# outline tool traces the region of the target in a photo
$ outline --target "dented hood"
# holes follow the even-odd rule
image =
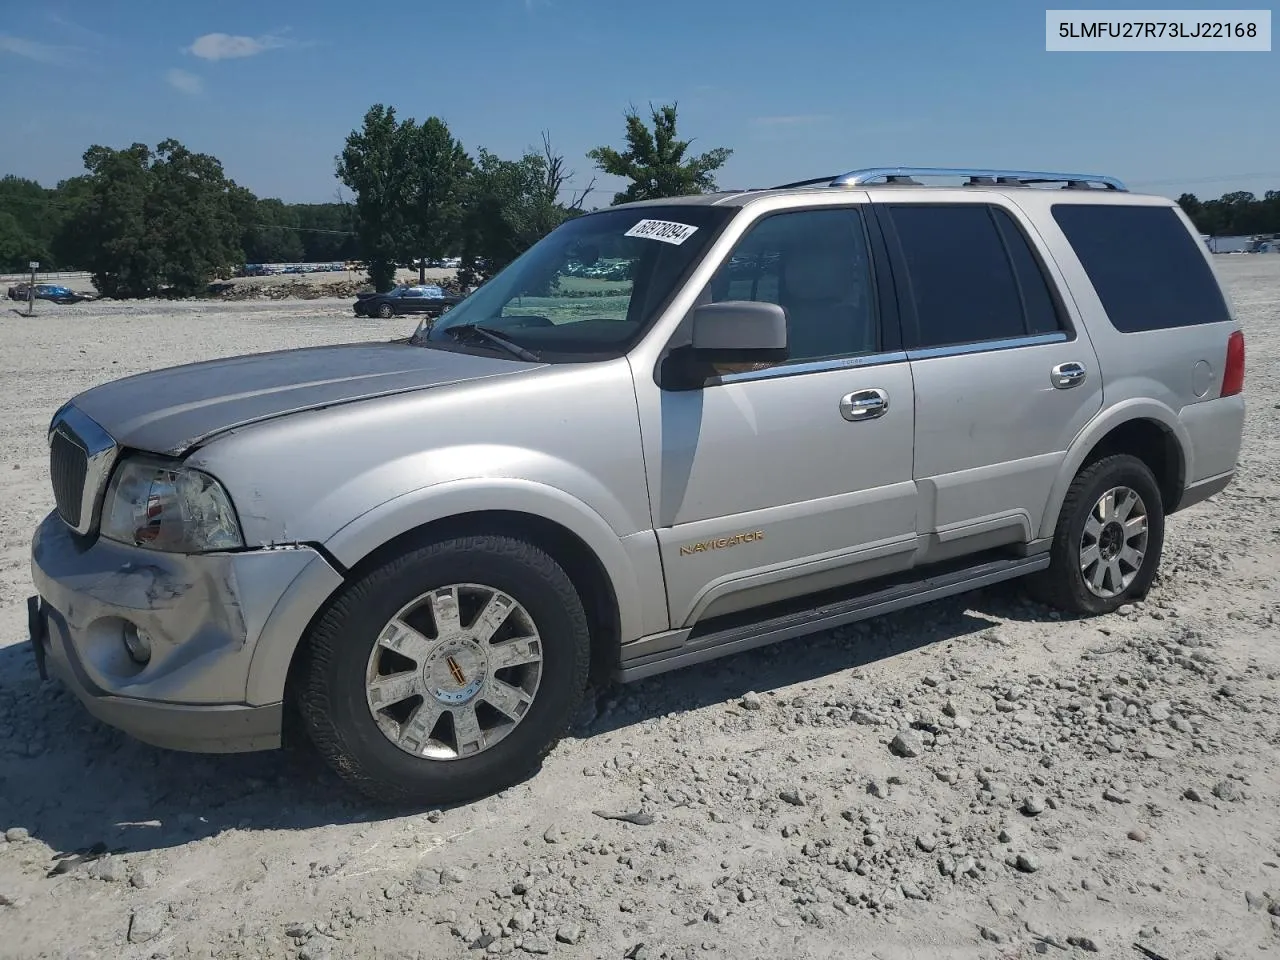
[[[298,412],[470,380],[510,374],[533,368],[538,364],[427,348],[403,343],[360,343],[270,352],[171,367],[116,380],[88,390],[73,399],[74,405],[104,428],[122,446],[155,453],[179,454],[226,430]]]

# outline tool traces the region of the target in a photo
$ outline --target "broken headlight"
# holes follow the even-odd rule
[[[104,507],[100,534],[112,540],[151,549],[179,553],[197,553],[238,548],[244,545],[239,523],[227,493],[211,475],[173,462],[141,456],[124,459],[116,470],[108,490]]]

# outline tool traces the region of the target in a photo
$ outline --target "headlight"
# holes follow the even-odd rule
[[[226,491],[214,478],[200,471],[168,461],[139,456],[123,460],[116,470],[108,490],[104,506],[101,534],[109,539],[151,549],[180,553],[197,553],[242,547],[244,542],[238,521]]]

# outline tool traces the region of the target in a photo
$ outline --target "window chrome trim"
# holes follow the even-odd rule
[[[867,367],[908,361],[908,353],[901,351],[892,351],[873,354],[780,364],[760,370],[739,372],[708,379],[708,386],[752,381]]]
[[[1068,342],[1071,338],[1064,330],[1053,333],[957,344],[930,348],[914,349],[906,351],[907,358],[911,361],[998,351],[1017,348]]]
[[[739,372],[708,379],[707,386],[743,382],[867,367],[899,362],[957,356],[1066,342],[1072,339],[1066,332],[1059,331],[1054,333],[976,342],[913,350],[885,352],[865,355],[781,364],[760,370]]]

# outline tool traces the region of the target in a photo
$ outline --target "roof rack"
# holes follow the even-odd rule
[[[1099,186],[1107,190],[1127,192],[1125,185],[1114,177],[1094,174],[962,168],[898,167],[882,167],[853,170],[828,180],[810,181],[795,186],[824,182],[833,187],[864,185],[880,181],[890,184],[921,185],[915,177],[966,177],[966,186],[987,186],[992,185],[1025,186],[1048,183],[1061,183],[1065,189],[1095,189]]]

